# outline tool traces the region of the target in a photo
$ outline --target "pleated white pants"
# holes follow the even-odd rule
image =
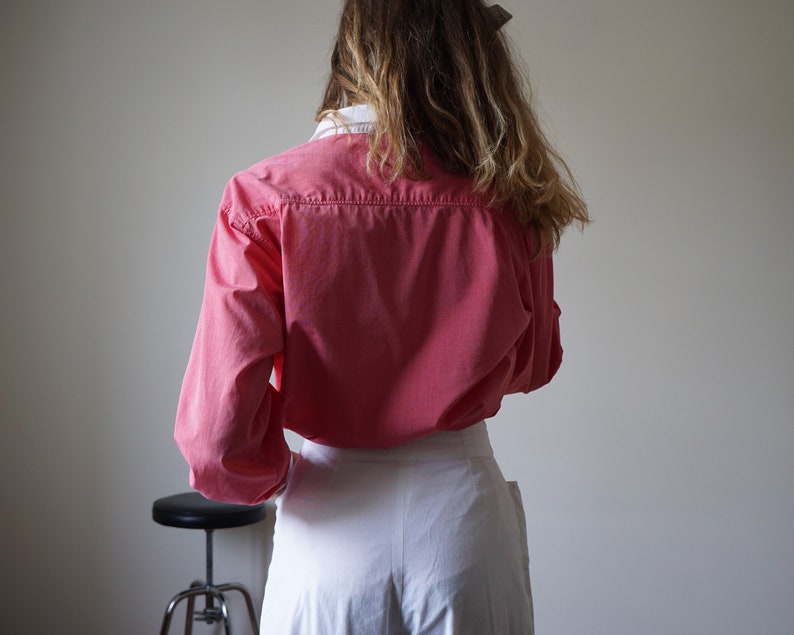
[[[461,432],[440,432],[388,450],[337,449],[306,441],[283,495],[278,499],[273,556],[266,585],[261,622],[261,635],[532,635],[533,619],[524,513],[516,483],[506,483],[494,459],[484,421]]]

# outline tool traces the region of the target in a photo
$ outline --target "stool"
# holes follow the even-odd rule
[[[164,635],[168,632],[174,610],[181,601],[187,599],[187,612],[185,624],[185,635],[191,635],[193,620],[202,621],[208,624],[224,621],[226,635],[230,635],[231,631],[227,600],[224,593],[228,591],[238,591],[245,599],[254,633],[258,635],[259,631],[252,600],[246,588],[240,583],[213,584],[213,530],[218,529],[244,526],[258,522],[265,518],[266,512],[264,503],[255,506],[235,505],[210,501],[197,492],[188,492],[158,499],[153,503],[152,514],[153,520],[162,525],[183,528],[204,529],[206,533],[206,580],[195,580],[188,589],[175,595],[169,603],[164,616],[160,633]],[[197,596],[205,596],[205,608],[194,612],[194,601]]]

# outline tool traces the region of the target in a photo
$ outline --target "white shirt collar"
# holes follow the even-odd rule
[[[340,131],[345,133],[349,130],[352,133],[368,133],[372,128],[376,119],[374,111],[370,105],[364,104],[345,107],[334,112],[347,126],[347,128],[338,122],[330,115],[326,115],[319,123],[315,132],[309,141],[313,141],[328,136],[334,136]]]

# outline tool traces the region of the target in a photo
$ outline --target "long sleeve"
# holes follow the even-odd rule
[[[561,312],[554,298],[553,260],[550,254],[546,254],[529,263],[527,274],[520,280],[522,300],[531,315],[528,328],[516,346],[516,362],[513,376],[506,390],[509,393],[534,391],[550,382],[561,365],[563,353],[560,341],[560,333],[559,320]],[[534,242],[530,238],[529,233],[525,232],[526,254],[534,253]]]
[[[269,382],[276,355],[282,351],[284,341],[282,280],[278,214],[258,208],[255,212],[247,212],[244,190],[232,181],[226,190],[210,245],[203,301],[199,321],[178,404],[174,438],[190,468],[190,485],[209,498],[232,503],[253,504],[269,498],[285,481],[290,463],[290,452],[283,435],[279,394]]]

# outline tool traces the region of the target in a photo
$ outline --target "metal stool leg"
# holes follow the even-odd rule
[[[210,624],[212,624],[223,619],[226,635],[231,635],[231,625],[228,610],[228,603],[226,598],[222,592],[215,586],[208,586],[203,589],[206,599],[215,598],[218,602],[220,607],[216,608],[210,601],[208,607],[199,612],[204,616],[195,618]]]
[[[192,629],[194,618],[195,595],[188,596],[188,601],[185,624],[184,635],[192,635]],[[195,580],[191,585],[190,589],[196,588],[200,588],[204,586],[204,582],[200,580]]]
[[[247,607],[249,616],[254,634],[259,635],[259,624],[256,615],[252,599],[246,587],[238,583],[228,583],[217,586],[220,591],[237,591],[244,597]]]
[[[192,635],[192,625],[194,620],[203,621],[208,624],[223,621],[226,635],[232,634],[227,600],[223,591],[237,591],[242,594],[245,599],[250,620],[255,635],[259,635],[259,628],[252,600],[246,588],[238,583],[228,583],[217,586],[213,584],[213,529],[205,529],[206,535],[206,581],[194,581],[189,589],[181,592],[174,596],[166,609],[161,628],[160,635],[167,635],[175,608],[183,600],[188,600],[185,628],[185,635]],[[205,609],[194,611],[195,598],[202,595],[205,597]],[[218,607],[213,603],[217,599]]]
[[[188,612],[186,616],[186,633],[192,628],[192,621],[197,620],[212,624],[223,620],[226,635],[231,635],[232,631],[228,609],[228,601],[219,588],[214,586],[203,585],[201,586],[193,586],[189,589],[181,592],[174,596],[168,606],[161,627],[160,635],[167,635],[174,611],[180,602],[187,599],[191,608],[196,596],[204,596],[207,601],[207,606],[203,609],[194,613]],[[218,600],[218,607],[213,604],[212,600]]]
[[[191,599],[198,595],[204,595],[205,591],[204,587],[191,587],[193,588],[181,592],[174,596],[168,605],[164,616],[160,632],[161,635],[167,635],[173,615],[175,609],[180,602],[186,599]],[[192,623],[192,614],[185,617],[187,621]]]

